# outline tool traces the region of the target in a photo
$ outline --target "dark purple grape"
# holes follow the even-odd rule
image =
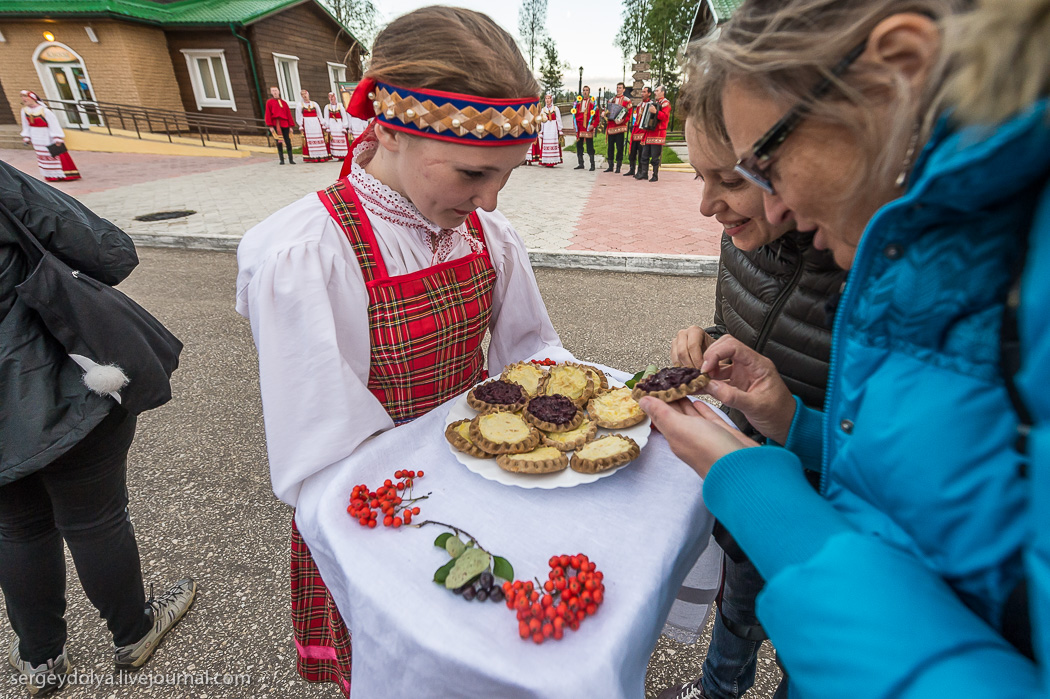
[[[489,599],[490,593],[482,587],[476,595],[478,601],[483,602],[487,601]]]
[[[481,588],[487,592],[491,591],[493,586],[494,580],[493,574],[489,571],[486,570],[481,573],[478,580]]]
[[[463,598],[468,601],[473,601],[476,595],[476,591],[472,584],[466,587],[462,594]]]
[[[460,595],[464,594],[468,587],[472,587],[472,583],[467,583],[462,586],[453,590],[454,594]]]
[[[497,602],[501,602],[505,600],[505,595],[501,587],[497,586],[494,586],[489,595],[490,600]]]

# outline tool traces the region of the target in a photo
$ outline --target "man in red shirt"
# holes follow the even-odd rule
[[[276,142],[280,160],[280,164],[284,164],[284,152],[281,141],[282,136],[288,152],[288,160],[290,164],[295,164],[292,154],[292,148],[290,140],[290,132],[292,124],[292,118],[288,103],[281,98],[279,89],[271,86],[270,90],[272,98],[267,101],[265,109],[265,122]]]
[[[631,99],[624,95],[625,87],[623,81],[616,84],[616,96],[612,98],[606,110],[611,113],[611,105],[618,105],[621,109],[614,118],[609,119],[606,126],[607,144],[607,167],[605,172],[612,172],[614,168],[614,154],[615,156],[615,172],[620,172],[623,160],[625,137],[630,125]]]
[[[577,141],[576,146],[579,165],[574,169],[584,169],[584,149],[586,149],[590,159],[590,171],[595,170],[595,161],[594,138],[601,115],[601,109],[597,106],[596,101],[590,94],[590,86],[583,86],[582,95],[578,97],[572,112],[574,118]]]
[[[641,154],[641,161],[635,179],[642,180],[647,179],[649,164],[652,163],[653,173],[649,181],[658,182],[658,171],[661,163],[663,146],[666,142],[666,137],[671,110],[670,102],[665,98],[665,89],[662,85],[654,89],[654,102],[648,107],[651,113],[657,115],[657,120],[653,128],[644,131],[645,134]]]
[[[646,132],[640,128],[639,122],[643,113],[648,110],[651,104],[652,92],[649,86],[644,86],[641,92],[641,102],[639,106],[632,109],[633,113],[630,120],[630,142],[629,159],[630,169],[624,176],[634,177],[636,173],[636,164],[640,162],[644,138]]]

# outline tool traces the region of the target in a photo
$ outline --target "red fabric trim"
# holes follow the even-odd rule
[[[344,191],[358,212],[360,230],[359,233],[373,253],[374,261],[377,268],[378,278],[384,279],[389,277],[383,258],[379,253],[374,231],[367,216],[363,213],[363,209],[358,196],[349,182],[344,182]],[[324,196],[324,189],[318,195],[331,217],[338,222],[340,219],[330,199]],[[344,228],[344,232],[349,240],[349,234]]]

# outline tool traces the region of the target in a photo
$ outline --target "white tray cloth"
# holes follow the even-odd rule
[[[713,521],[701,499],[702,480],[672,454],[663,436],[654,433],[638,460],[611,477],[576,488],[545,490],[509,487],[478,477],[456,461],[448,449],[442,432],[450,401],[415,421],[379,435],[363,444],[351,457],[316,474],[303,485],[296,522],[353,636],[352,696],[497,697],[574,698],[588,696],[612,699],[643,696],[647,662],[681,585],[708,543]],[[606,600],[597,613],[560,641],[547,640],[541,647],[518,637],[516,616],[502,603],[467,602],[432,582],[432,575],[449,557],[432,542],[444,529],[434,526],[396,529],[362,527],[346,513],[350,490],[360,482],[375,488],[400,468],[425,470],[426,476],[417,482],[416,495],[433,492],[417,518],[451,523],[473,534],[487,550],[510,559],[518,579],[546,578],[550,555],[585,552],[605,574]]]

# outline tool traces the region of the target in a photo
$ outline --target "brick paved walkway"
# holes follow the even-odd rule
[[[339,175],[339,162],[279,166],[275,158],[255,157],[236,159],[77,152],[73,155],[85,179],[56,185],[135,236],[169,245],[189,244],[192,239],[207,239],[204,245],[232,248],[244,232],[280,208],[330,184]],[[583,254],[591,253],[666,256],[717,256],[721,227],[698,214],[701,184],[684,172],[662,172],[658,183],[642,182],[613,173],[603,173],[604,163],[598,158],[598,171],[574,170],[574,161],[551,169],[534,166],[518,168],[499,197],[499,208],[517,228],[530,251]],[[36,177],[38,171],[32,151],[0,148],[0,159]],[[141,214],[177,209],[198,212],[186,218],[157,222],[134,221]]]

